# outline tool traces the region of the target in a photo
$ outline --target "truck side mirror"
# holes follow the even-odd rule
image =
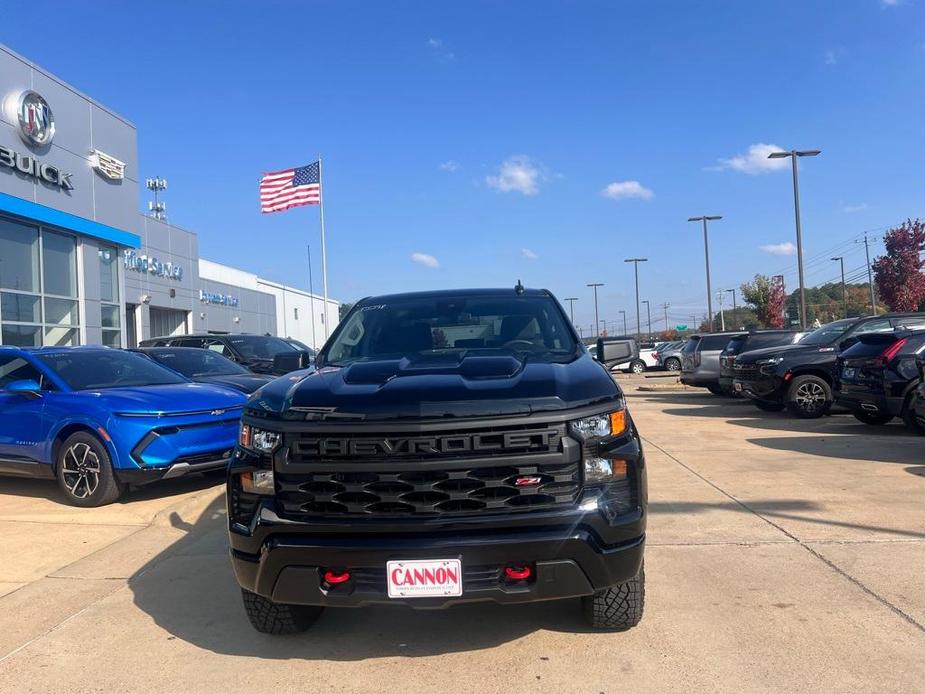
[[[7,384],[3,390],[10,393],[19,394],[28,397],[39,398],[41,389],[39,383],[32,379],[22,379],[13,381]]]

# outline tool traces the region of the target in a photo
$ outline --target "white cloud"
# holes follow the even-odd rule
[[[867,202],[854,205],[846,205],[842,208],[844,212],[849,213],[855,213],[863,211],[868,208]]]
[[[448,160],[438,165],[438,168],[441,171],[451,173],[455,172],[460,169],[460,164],[454,160]]]
[[[796,246],[790,242],[782,242],[784,243],[761,245],[760,250],[767,253],[775,255],[782,255],[787,256],[796,254]]]
[[[439,38],[432,37],[427,39],[427,44],[432,51],[441,58],[445,60],[450,61],[455,59],[455,54],[451,51],[447,49],[443,40]]]
[[[884,7],[895,7],[900,5],[904,0],[881,0],[881,5]]]
[[[729,169],[752,175],[760,174],[787,168],[789,164],[787,158],[769,159],[768,155],[772,152],[783,150],[779,146],[772,144],[757,143],[750,146],[745,154],[739,154],[727,159],[720,159],[716,170],[724,170]]]
[[[438,49],[443,48],[443,43],[442,39],[436,38],[428,38],[428,44],[431,48]]]
[[[484,179],[489,186],[501,192],[518,192],[529,197],[539,192],[539,182],[544,178],[541,171],[526,155],[518,155],[507,158],[501,165],[497,175],[488,176]]]
[[[440,263],[435,256],[429,254],[418,252],[413,252],[410,257],[411,261],[417,263],[426,267],[435,269],[440,267]]]
[[[635,198],[645,200],[650,200],[655,196],[652,190],[645,187],[635,180],[628,180],[626,181],[618,181],[612,182],[605,187],[601,192],[602,196],[612,199],[618,199]]]
[[[530,249],[526,248],[522,248],[521,253],[524,258],[531,260],[537,260],[539,257],[535,252]]]
[[[834,65],[838,63],[838,56],[835,51],[830,50],[825,52],[825,63],[828,65]]]

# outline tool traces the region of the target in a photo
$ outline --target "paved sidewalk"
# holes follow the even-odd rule
[[[628,402],[647,444],[651,505],[647,560],[647,607],[643,624],[628,633],[589,634],[575,601],[512,607],[480,605],[429,613],[389,607],[327,612],[308,634],[283,638],[258,635],[246,623],[227,558],[221,489],[199,479],[146,490],[119,505],[97,510],[72,509],[59,503],[52,484],[0,479],[0,692],[92,692],[465,691],[505,691],[527,688],[585,692],[651,691],[706,692],[920,692],[925,675],[925,486],[924,439],[906,435],[902,426],[868,427],[845,415],[807,422],[758,412],[751,404],[696,392],[628,393]]]

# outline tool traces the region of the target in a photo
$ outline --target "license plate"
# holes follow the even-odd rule
[[[387,562],[388,598],[447,597],[462,596],[462,580],[461,561],[457,559],[446,559],[444,560],[427,560],[391,561]]]
[[[853,378],[856,374],[856,368],[844,368],[842,374],[843,378]]]
[[[735,384],[734,382],[734,390],[737,392],[741,392],[743,388],[741,383],[736,382]]]

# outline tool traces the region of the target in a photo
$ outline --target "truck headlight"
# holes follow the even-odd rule
[[[277,432],[265,430],[242,422],[240,429],[239,436],[239,444],[246,449],[254,452],[266,454],[272,453],[278,446],[281,440],[281,434]]]
[[[256,470],[240,474],[240,481],[242,490],[247,493],[262,495],[273,495],[275,492],[275,482],[273,470]]]
[[[622,407],[617,410],[608,413],[604,413],[576,420],[570,423],[570,432],[583,441],[619,435],[626,430],[626,410]]]
[[[759,366],[775,366],[779,364],[783,361],[783,356],[776,356],[757,360],[756,363]]]

